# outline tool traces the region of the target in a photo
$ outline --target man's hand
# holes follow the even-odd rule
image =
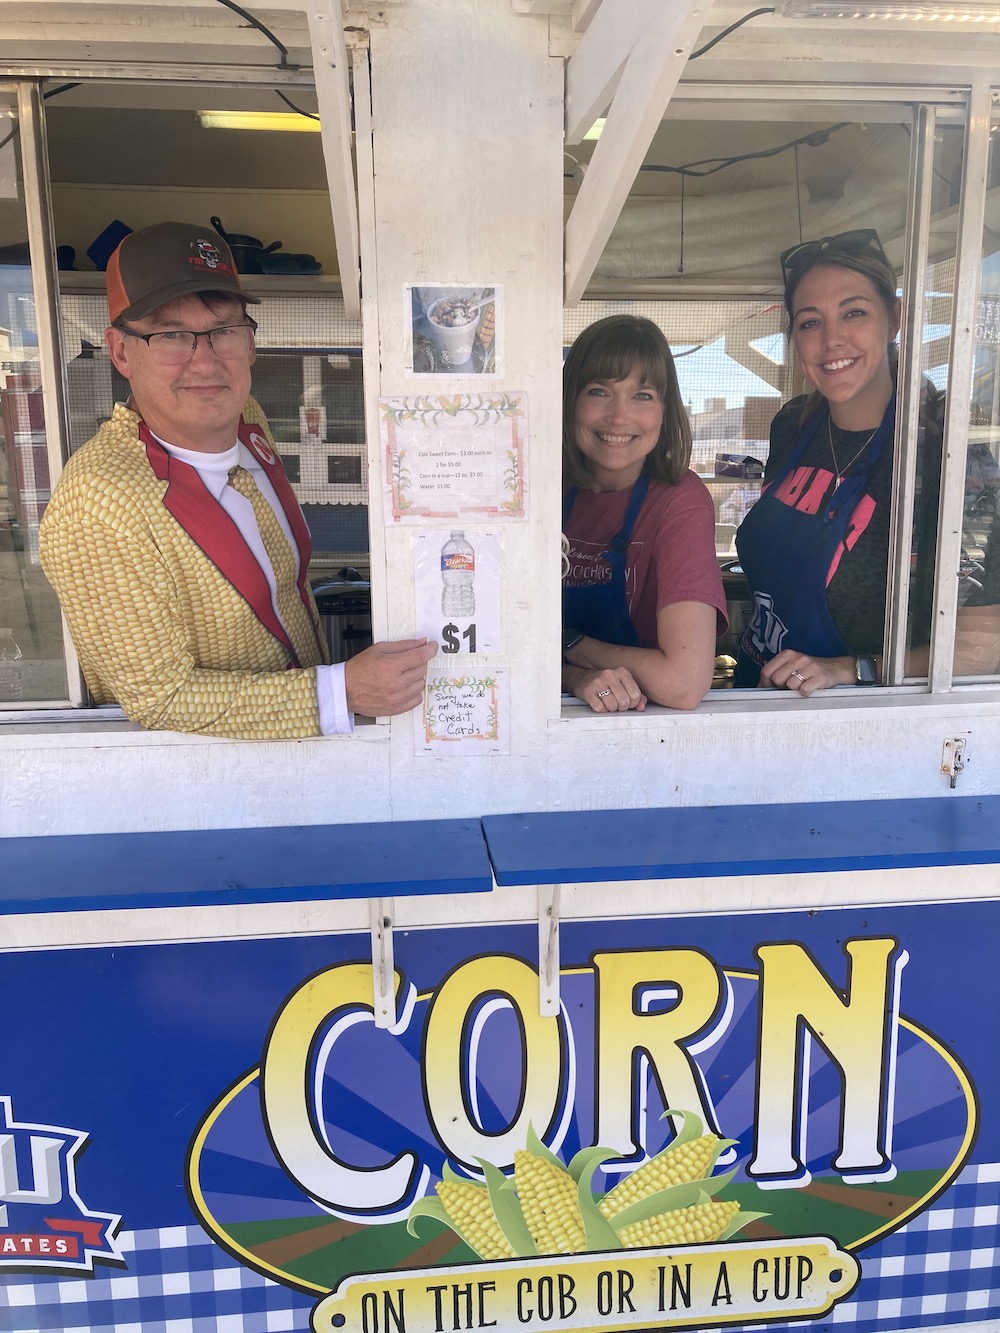
[[[425,639],[379,642],[345,662],[345,681],[347,705],[351,712],[371,717],[392,716],[410,711],[419,705],[424,695],[427,665],[438,652],[438,645]]]

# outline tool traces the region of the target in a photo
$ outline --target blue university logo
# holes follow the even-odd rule
[[[122,1219],[119,1215],[95,1212],[87,1208],[76,1192],[76,1160],[88,1137],[85,1132],[48,1125],[17,1122],[13,1119],[11,1098],[0,1096],[0,1269],[93,1271],[95,1261],[124,1262],[114,1237]]]
[[[770,594],[757,592],[754,596],[754,607],[747,631],[753,645],[766,661],[779,653],[788,630],[773,608],[773,601]]]

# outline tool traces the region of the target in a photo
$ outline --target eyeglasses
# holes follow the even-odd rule
[[[783,279],[786,284],[799,273],[815,262],[819,257],[858,256],[869,253],[879,258],[891,269],[890,263],[876,231],[869,228],[848,231],[837,235],[800,243],[782,252],[780,258]]]
[[[160,365],[178,365],[186,363],[195,355],[199,339],[204,337],[219,359],[234,360],[246,355],[248,348],[247,329],[256,332],[258,326],[254,320],[248,317],[244,322],[219,327],[204,331],[172,330],[145,334],[122,325],[118,326],[121,333],[143,340],[147,345],[153,360]]]

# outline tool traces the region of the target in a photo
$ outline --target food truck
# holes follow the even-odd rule
[[[982,571],[1000,484],[1000,109],[1000,6],[990,0],[781,0],[757,8],[730,0],[274,0],[261,10],[218,0],[4,1],[0,10],[0,912],[0,1328],[14,1333],[429,1333],[712,1328],[995,1329],[1000,1311],[1000,1093],[995,942],[1000,921],[1000,650],[984,635],[970,671],[957,615]],[[596,318],[623,310],[655,319],[673,347],[694,436],[693,466],[712,492],[733,635],[747,606],[732,538],[760,491],[771,417],[802,384],[785,336],[778,252],[801,241],[864,227],[877,229],[904,297],[884,683],[817,692],[731,689],[731,638],[720,641],[715,686],[697,709],[599,715],[560,692],[561,365],[565,347]],[[351,735],[258,743],[142,728],[88,698],[71,640],[38,562],[38,523],[62,467],[124,395],[103,348],[106,258],[127,230],[170,218],[217,223],[261,303],[255,389],[314,537],[316,585],[336,653],[427,632],[442,644],[416,713],[358,724]],[[905,671],[919,400],[928,382],[947,396],[927,673]]]

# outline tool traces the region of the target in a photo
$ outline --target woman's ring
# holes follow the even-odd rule
[[[606,689],[597,693],[597,699],[602,699],[607,696],[611,694],[611,689]]]
[[[799,670],[794,670],[790,673],[792,677],[797,677],[800,681],[805,682],[805,677]]]

